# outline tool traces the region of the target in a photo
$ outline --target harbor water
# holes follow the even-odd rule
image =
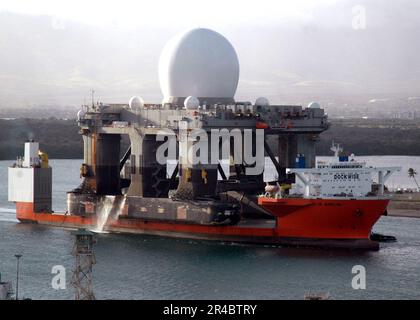
[[[136,235],[98,234],[95,249],[97,263],[94,267],[94,291],[97,299],[301,299],[309,292],[328,292],[333,299],[420,299],[420,219],[410,218],[382,217],[373,231],[397,237],[398,242],[382,244],[379,252],[363,252],[339,250],[284,248],[267,246],[253,246]],[[3,281],[15,281],[16,265],[15,254],[22,254],[20,266],[19,296],[35,299],[74,299],[74,290],[70,284],[75,258],[71,255],[74,240],[70,230],[17,223],[13,204],[7,202],[7,168],[13,161],[0,161],[0,270]],[[65,193],[78,185],[81,160],[50,160],[53,171],[53,208],[57,211],[65,211]],[[381,166],[403,166],[402,172],[394,174],[388,183],[391,188],[416,188],[413,180],[408,178],[407,171],[410,166],[420,172],[420,157],[385,157],[359,157],[370,165]],[[352,288],[352,269],[356,264],[366,267],[366,290],[356,290]],[[51,272],[55,265],[64,265],[66,272],[66,289],[57,290],[52,287],[51,282],[54,276]]]

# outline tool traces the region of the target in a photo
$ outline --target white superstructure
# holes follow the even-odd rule
[[[339,157],[338,154],[341,150],[339,146],[333,144],[331,150],[335,152],[335,159],[330,162],[317,162],[316,168],[288,169],[288,172],[296,174],[296,183],[292,185],[291,194],[302,194],[308,198],[319,198],[346,197],[357,198],[378,195],[383,195],[385,183],[392,173],[401,169],[398,167],[375,167],[367,166],[365,162],[361,162],[356,160],[353,155],[349,157]],[[372,190],[373,180],[373,174],[378,174],[377,182],[378,186],[377,190]]]
[[[24,158],[23,163],[23,167],[29,167],[38,166],[39,164],[39,154],[38,156],[39,148],[39,143],[37,142],[31,141],[25,143]]]
[[[25,143],[25,148],[24,159],[18,158],[16,162],[10,167],[8,169],[8,201],[23,203],[36,203],[36,210],[47,212],[51,211],[52,173],[51,167],[48,166],[48,162],[43,162],[39,153],[39,142],[30,141]]]

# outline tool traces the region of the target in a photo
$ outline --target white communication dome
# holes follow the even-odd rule
[[[198,108],[200,104],[199,100],[195,97],[193,96],[189,96],[185,99],[184,104],[185,108],[188,110],[198,109]]]
[[[216,98],[233,98],[237,88],[239,77],[239,63],[237,55],[233,47],[227,39],[217,32],[208,29],[198,28],[178,35],[171,39],[164,48],[161,54],[159,62],[159,76],[160,84],[164,97],[164,101],[168,101],[170,97],[181,97],[194,96],[199,98],[203,97]]]
[[[320,105],[316,102],[311,102],[308,104],[308,108],[319,109],[321,108]]]
[[[264,97],[260,97],[256,99],[255,104],[257,106],[269,106],[270,104],[268,99]]]
[[[134,110],[143,108],[144,103],[142,98],[137,96],[133,96],[129,101],[129,105],[130,109]]]

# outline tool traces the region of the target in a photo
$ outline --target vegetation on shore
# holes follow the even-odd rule
[[[330,148],[332,139],[341,144],[346,150],[357,155],[407,155],[420,156],[420,121],[400,120],[373,120],[368,119],[340,120],[332,119],[330,129],[320,135],[320,139],[317,143],[317,155],[331,155]],[[23,155],[23,143],[28,139],[33,138],[40,142],[40,148],[48,153],[51,158],[69,159],[74,158],[83,158],[83,145],[81,135],[78,133],[79,129],[75,120],[65,120],[50,118],[48,119],[24,119],[0,120],[0,160],[10,160]]]
[[[322,155],[331,155],[330,147],[332,140],[341,144],[345,151],[359,155],[397,155],[420,156],[420,120],[379,119],[359,119],[345,120],[331,119],[331,128],[320,135],[320,139],[317,144],[317,154]]]
[[[47,119],[25,119],[4,120],[0,120],[0,160],[10,160],[23,155],[23,143],[29,139],[34,139],[40,142],[40,149],[48,153],[50,158],[67,159],[77,158],[79,159],[83,157],[83,144],[81,135],[79,133],[79,129],[75,120],[61,120],[53,118]]]

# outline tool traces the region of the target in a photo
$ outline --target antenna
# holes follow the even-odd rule
[[[92,103],[92,107],[94,107],[94,96],[95,90],[93,89],[91,89],[91,93]]]
[[[337,143],[334,143],[334,141],[332,141],[332,145],[330,149],[330,150],[334,152],[334,156],[336,157],[340,156],[339,155],[343,150],[343,148],[339,146],[341,145]]]

